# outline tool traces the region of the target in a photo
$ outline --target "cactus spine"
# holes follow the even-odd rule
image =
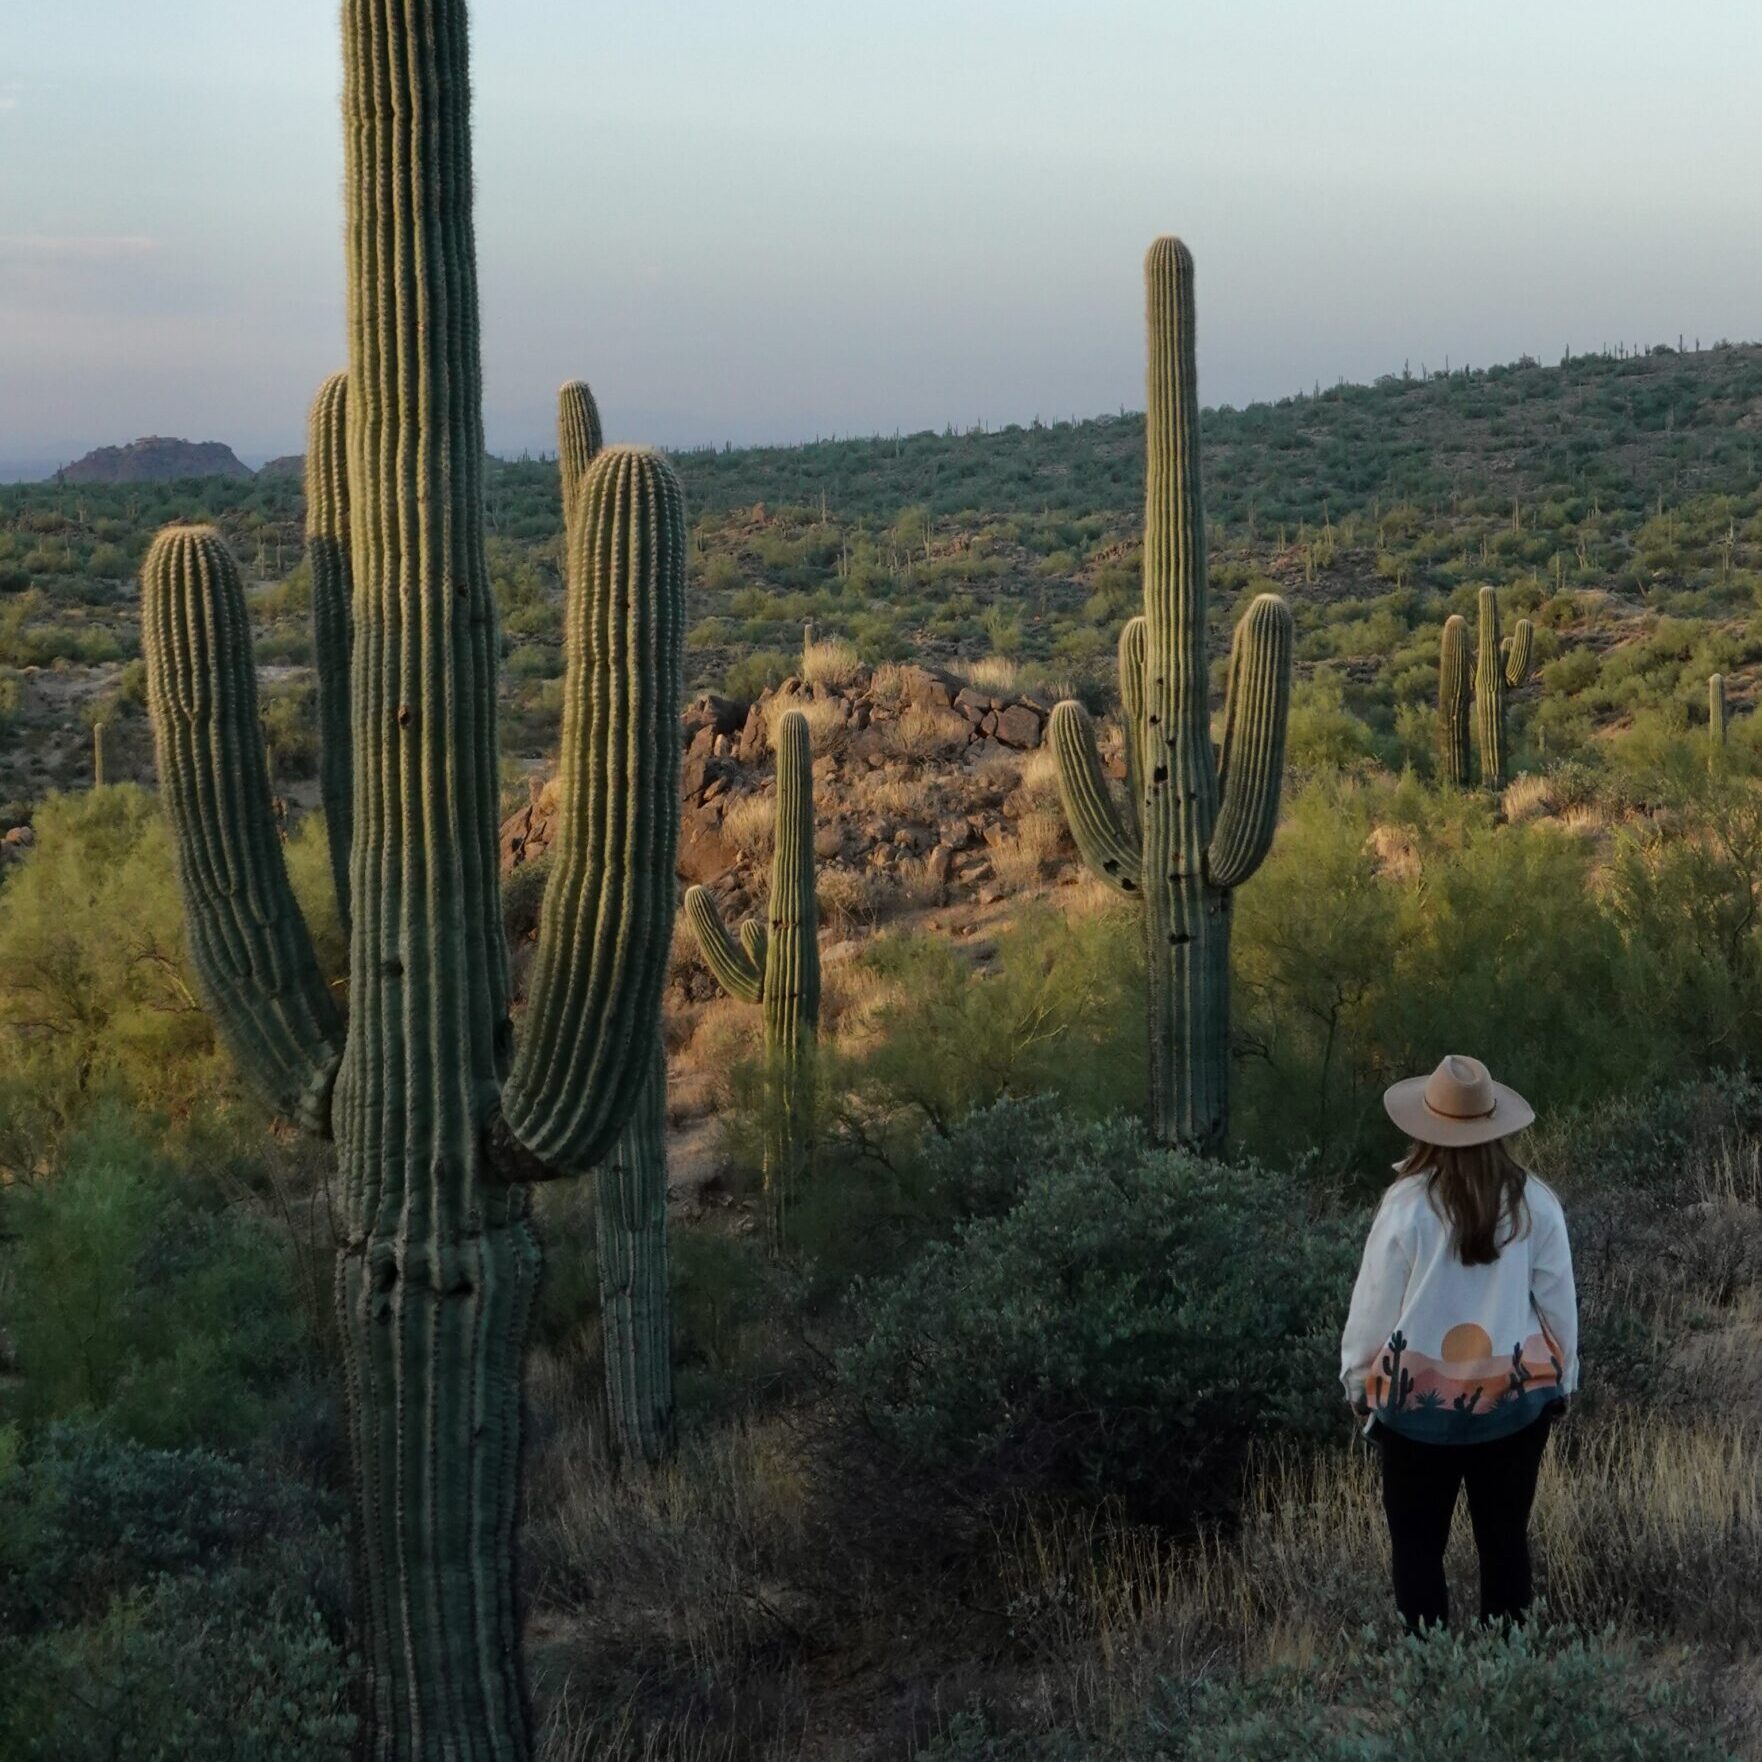
[[[742,926],[738,940],[731,935],[711,894],[700,886],[687,891],[685,913],[706,964],[729,996],[762,1006],[769,1089],[766,1112],[765,1176],[767,1190],[779,1211],[786,1203],[811,1151],[813,1072],[821,990],[814,852],[814,814],[811,739],[806,715],[791,709],[780,717],[773,735],[777,776],[776,833],[767,925],[751,919]]]
[[[1480,590],[1478,605],[1479,626],[1476,665],[1476,710],[1483,787],[1498,791],[1506,782],[1507,729],[1506,718],[1506,697],[1508,690],[1518,689],[1528,681],[1533,663],[1533,625],[1528,618],[1519,620],[1509,643],[1501,643],[1497,591],[1487,585]]]
[[[496,864],[495,619],[483,537],[481,376],[473,224],[466,5],[460,0],[344,0],[349,369],[347,401],[348,549],[356,596],[352,653],[351,1018],[345,1041],[292,900],[273,830],[238,574],[214,533],[175,529],[161,538],[144,574],[150,697],[198,969],[234,1057],[276,1105],[337,1137],[342,1176],[337,1295],[354,1485],[363,1726],[356,1753],[377,1762],[525,1762],[533,1755],[520,1670],[513,1563],[520,1429],[520,1360],[540,1262],[525,1182],[587,1171],[611,1154],[649,1082],[673,908],[685,561],[683,499],[674,471],[655,453],[604,452],[586,475],[570,580],[560,830],[524,1040],[514,1060]]]
[[[311,408],[305,471],[306,541],[312,581],[313,636],[320,740],[319,778],[334,885],[343,928],[350,926],[349,866],[353,816],[353,770],[350,679],[353,619],[353,577],[350,561],[347,433],[348,375],[340,372],[325,381]]]
[[[1074,701],[1056,706],[1049,731],[1067,818],[1085,860],[1116,890],[1143,901],[1148,971],[1151,1128],[1158,1142],[1215,1151],[1226,1140],[1228,1116],[1229,948],[1232,891],[1255,874],[1270,847],[1279,810],[1294,638],[1289,610],[1278,596],[1261,595],[1245,614],[1232,641],[1223,751],[1214,752],[1209,713],[1205,526],[1201,499],[1192,258],[1180,241],[1164,238],[1151,247],[1146,267],[1149,336],[1148,474],[1141,671],[1136,659],[1140,637],[1129,627],[1122,644],[1122,689],[1136,814],[1122,821],[1110,794],[1088,717]]]
[[[1471,730],[1472,671],[1469,658],[1469,638],[1467,621],[1455,613],[1445,623],[1441,644],[1439,709],[1442,762],[1445,775],[1454,787],[1466,789],[1472,785]]]

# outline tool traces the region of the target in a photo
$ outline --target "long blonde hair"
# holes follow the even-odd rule
[[[1503,1246],[1523,1234],[1529,1226],[1525,1191],[1529,1173],[1512,1156],[1504,1140],[1459,1147],[1431,1145],[1415,1139],[1400,1169],[1401,1175],[1426,1175],[1428,1196],[1450,1225],[1455,1252],[1465,1267],[1495,1263]]]

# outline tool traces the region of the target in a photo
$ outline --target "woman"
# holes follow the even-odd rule
[[[1553,1419],[1578,1387],[1577,1308],[1563,1209],[1551,1190],[1514,1160],[1505,1141],[1534,1122],[1534,1110],[1472,1058],[1452,1055],[1429,1077],[1400,1082],[1385,1095],[1386,1111],[1413,1142],[1370,1230],[1342,1343],[1342,1383],[1380,1449],[1397,1607],[1411,1630],[1449,1619],[1443,1559],[1458,1495],[1465,1484],[1480,1563],[1482,1621],[1520,1620],[1532,1597],[1528,1527],[1541,1461]]]

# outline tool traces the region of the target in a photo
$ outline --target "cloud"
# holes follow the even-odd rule
[[[93,235],[79,236],[36,234],[10,235],[0,234],[0,262],[54,263],[61,262],[88,263],[150,255],[159,249],[158,240],[140,235]]]

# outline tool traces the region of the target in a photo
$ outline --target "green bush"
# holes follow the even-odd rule
[[[1033,1493],[1119,1499],[1130,1510],[1182,1525],[1230,1511],[1251,1446],[1319,1437],[1339,1423],[1333,1358],[1358,1246],[1354,1227],[1313,1217],[1290,1179],[1150,1149],[1135,1122],[1033,1118],[1033,1144],[1008,1103],[967,1123],[959,1141],[970,1144],[993,1132],[1022,1146],[1021,1197],[1001,1216],[976,1218],[928,1249],[896,1277],[858,1287],[856,1325],[862,1339],[839,1358],[839,1392],[857,1450],[879,1450],[910,1477],[916,1498],[932,1490],[971,1508]]]
[[[311,1344],[297,1300],[288,1238],[244,1206],[221,1207],[150,1147],[130,1123],[103,1116],[73,1135],[57,1168],[40,1180],[0,1190],[0,1219],[12,1289],[10,1325],[21,1375],[9,1402],[23,1419],[35,1424],[73,1415],[102,1416],[120,1432],[148,1443],[238,1445],[258,1436],[305,1366]]]
[[[203,1450],[149,1450],[88,1425],[55,1425],[21,1451],[15,1434],[0,1432],[0,1754],[14,1762],[342,1762],[354,1724],[344,1708],[349,1668],[340,1643],[347,1594],[342,1545],[330,1504],[310,1491]]]
[[[1174,1694],[1150,1723],[1157,1741],[1175,1744],[1174,1755],[1214,1762],[1287,1762],[1296,1755],[1322,1762],[1622,1762],[1731,1762],[1730,1753],[1712,1736],[1714,1722],[1687,1686],[1645,1670],[1635,1645],[1610,1633],[1587,1637],[1565,1628],[1392,1640],[1365,1637],[1332,1681],[1314,1669],[1293,1669],[1203,1690],[1190,1701]]]

